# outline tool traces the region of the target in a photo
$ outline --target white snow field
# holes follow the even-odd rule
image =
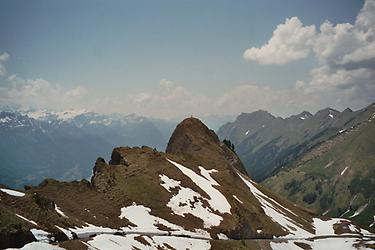
[[[8,194],[9,195],[18,197],[22,197],[25,196],[25,193],[18,191],[4,188],[0,188],[0,192],[1,191]]]

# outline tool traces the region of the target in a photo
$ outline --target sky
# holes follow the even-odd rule
[[[346,108],[359,109],[375,101],[375,0],[302,0],[192,1],[106,1],[102,0],[56,1],[0,0],[0,107],[28,108],[53,110],[84,109],[100,113],[130,113],[166,119],[180,118],[186,116],[226,116],[263,109],[281,117],[306,111],[314,112],[327,106],[341,110]]]

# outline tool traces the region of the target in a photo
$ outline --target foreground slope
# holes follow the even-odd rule
[[[137,148],[122,147],[114,149],[109,164],[99,157],[96,161],[91,181],[60,182],[55,180],[46,180],[36,187],[27,187],[26,191],[16,191],[3,187],[0,191],[0,247],[20,247],[27,243],[32,248],[37,249],[43,247],[73,249],[231,249],[282,249],[286,247],[304,248],[313,247],[339,240],[345,243],[346,248],[351,249],[356,247],[371,248],[374,244],[373,235],[345,219],[316,218],[308,211],[277,197],[250,179],[244,171],[241,161],[234,153],[221,143],[216,135],[197,119],[188,118],[178,125],[169,142],[165,154],[147,147]]]
[[[274,191],[293,201],[310,208],[321,214],[338,217],[349,218],[365,226],[375,228],[374,218],[375,212],[375,111],[369,119],[356,126],[349,129],[343,130],[335,137],[315,147],[311,150],[304,154],[293,164],[276,175],[265,180],[264,184]]]
[[[221,139],[230,139],[234,144],[237,152],[244,164],[247,170],[255,180],[260,181],[278,172],[280,168],[292,162],[310,149],[340,132],[368,119],[375,111],[375,106],[371,105],[361,110],[355,111],[348,109],[341,112],[330,108],[323,109],[313,115],[307,111],[286,118],[276,117],[265,111],[258,111],[251,113],[243,113],[237,117],[235,121],[224,125],[218,130],[218,134]]]

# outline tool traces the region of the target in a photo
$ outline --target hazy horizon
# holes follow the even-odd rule
[[[150,2],[142,1],[107,1],[65,1],[61,2],[16,0],[0,2],[0,107],[10,107],[54,110],[83,109],[99,113],[132,113],[155,118],[177,120],[187,116],[228,118],[262,109],[276,116],[286,117],[306,110],[312,113],[327,107],[342,111],[346,108],[357,110],[375,102],[375,0],[357,1],[352,0],[308,1],[289,0],[284,2],[262,1],[240,1],[235,3],[226,1],[204,2],[193,1],[178,3],[171,1]]]

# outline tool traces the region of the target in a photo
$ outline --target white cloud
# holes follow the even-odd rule
[[[75,98],[80,98],[87,94],[87,90],[83,87],[82,86],[78,86],[74,88],[70,90],[69,90],[64,94],[64,98],[66,99]]]
[[[32,79],[23,79],[15,75],[12,75],[7,78],[7,85],[1,88],[0,89],[0,105],[5,106],[13,106],[23,108],[38,108],[61,109],[65,108],[78,107],[83,103],[79,102],[84,100],[81,99],[87,91],[84,88],[79,86],[65,91],[59,84],[52,84],[48,81],[42,78]]]
[[[261,64],[281,64],[286,63],[307,57],[310,51],[313,51],[313,55],[317,58],[318,65],[310,71],[308,78],[303,80],[297,81],[295,89],[299,91],[298,95],[304,95],[308,94],[311,98],[320,103],[328,103],[328,105],[347,106],[355,105],[355,107],[362,106],[374,101],[375,95],[375,0],[366,0],[363,7],[359,13],[354,24],[346,23],[340,23],[335,25],[327,21],[321,24],[319,30],[315,31],[315,27],[311,26],[304,26],[297,17],[288,20],[283,24],[278,25],[268,43],[259,48],[251,48],[245,51],[244,58],[250,61],[255,61]],[[329,98],[328,101],[323,98]]]
[[[6,69],[4,65],[5,62],[9,60],[10,57],[8,53],[4,52],[5,53],[0,54],[0,76],[2,77],[6,75],[7,73]]]
[[[309,55],[315,34],[315,26],[303,26],[302,22],[297,17],[293,17],[286,20],[284,24],[279,24],[273,33],[273,35],[268,42],[268,43],[259,48],[253,47],[245,51],[243,56],[248,61],[254,61],[263,64],[283,64],[305,58]]]

